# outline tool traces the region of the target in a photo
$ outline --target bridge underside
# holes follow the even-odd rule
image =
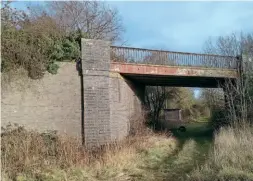
[[[142,84],[148,86],[162,86],[181,87],[192,87],[211,88],[216,88],[224,84],[225,80],[225,78],[218,78],[204,77],[200,77],[176,76],[172,76],[152,75],[142,75],[124,74],[120,74],[123,76],[134,82]]]

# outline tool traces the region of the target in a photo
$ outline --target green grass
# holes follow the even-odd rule
[[[177,139],[182,140],[189,138],[200,138],[204,139],[208,138],[211,139],[212,137],[212,133],[213,131],[209,124],[209,122],[192,122],[194,123],[189,123],[183,126],[187,127],[186,128],[186,132],[181,132],[176,129],[178,128],[175,128],[171,129],[171,130],[173,134]]]
[[[212,143],[212,135],[213,131],[210,127],[208,123],[198,123],[190,123],[185,125],[186,129],[186,132],[181,132],[176,129],[171,130],[174,136],[179,142],[177,149],[173,155],[164,160],[163,165],[161,165],[161,170],[162,174],[166,180],[187,180],[189,174],[197,167],[205,162],[208,152]]]
[[[210,117],[209,116],[205,117],[207,116],[202,116],[198,118],[195,120],[195,122],[200,123],[206,123],[210,121]]]

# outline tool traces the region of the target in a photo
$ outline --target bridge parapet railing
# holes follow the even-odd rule
[[[181,52],[176,52],[160,50],[153,50],[127,47],[111,46],[111,61],[116,62],[134,63],[139,64],[145,64],[162,65],[173,66],[202,67],[209,68],[232,69],[237,69],[238,65],[238,61],[236,57],[228,56],[215,55],[205,54],[187,53]]]

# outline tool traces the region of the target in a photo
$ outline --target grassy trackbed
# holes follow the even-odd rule
[[[1,156],[2,168],[2,180],[31,181],[102,181],[106,180],[115,181],[124,181],[128,180],[135,181],[178,181],[182,180],[211,181],[215,180],[219,181],[232,180],[253,180],[253,166],[253,156],[252,152],[253,148],[253,133],[251,128],[239,128],[241,129],[229,128],[223,129],[213,137],[213,131],[209,128],[207,123],[194,123],[186,125],[187,132],[180,132],[176,130],[172,130],[173,136],[169,137],[165,134],[157,134],[151,133],[145,136],[132,137],[120,143],[106,146],[102,149],[96,151],[96,153],[81,149],[78,143],[67,137],[60,137],[52,139],[40,134],[23,130],[16,131],[8,135],[2,136],[2,152]]]

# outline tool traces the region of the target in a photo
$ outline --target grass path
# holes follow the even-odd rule
[[[73,161],[82,161],[93,155],[82,151],[78,148],[79,144],[73,144],[73,140],[61,138],[59,137],[55,145],[62,154],[58,154],[53,157],[49,153],[50,150],[55,149],[54,145],[48,144],[40,134],[26,131],[13,132],[8,136],[2,137],[5,156],[0,157],[5,159],[5,165],[4,180],[8,181],[12,180],[21,181],[104,181],[106,180],[113,181],[174,181],[187,180],[189,174],[200,165],[202,165],[207,157],[208,151],[212,142],[212,130],[208,127],[206,123],[196,123],[186,125],[186,132],[179,132],[176,130],[172,130],[174,137],[169,137],[165,134],[152,134],[142,137],[138,137],[127,140],[123,143],[116,145],[110,149],[108,147],[101,156],[89,163],[73,162]],[[19,156],[27,153],[26,157]],[[28,159],[28,161],[22,160],[24,158]],[[63,163],[68,166],[63,167]],[[11,168],[19,168],[15,170]],[[40,144],[37,143],[40,139]]]
[[[178,132],[176,129],[172,130],[174,136],[179,142],[178,148],[176,149],[174,153],[167,158],[161,163],[159,168],[156,172],[156,176],[157,180],[166,180],[170,181],[177,180],[187,180],[187,175],[198,166],[202,165],[207,157],[208,151],[212,143],[212,130],[208,127],[207,123],[193,123],[186,126],[186,132]]]
[[[195,123],[186,125],[187,132],[178,132],[176,129],[172,130],[174,136],[173,140],[176,140],[177,144],[173,149],[168,149],[168,145],[170,141],[166,142],[158,138],[157,141],[158,144],[154,147],[145,149],[140,153],[141,157],[136,159],[136,164],[139,160],[140,165],[133,169],[129,172],[128,177],[124,177],[121,179],[108,179],[109,180],[119,180],[126,181],[124,180],[139,181],[184,181],[188,179],[188,175],[199,166],[203,164],[206,160],[209,149],[212,143],[212,130],[208,127],[207,123]],[[161,146],[159,142],[163,144]]]
[[[228,128],[220,130],[215,136],[215,147],[210,149],[213,143],[213,133],[206,123],[196,123],[186,125],[186,132],[178,132],[176,129],[172,130],[174,136],[169,138],[167,134],[156,134],[152,133],[147,135],[129,138],[122,142],[107,148],[101,151],[101,155],[94,155],[81,149],[79,143],[74,144],[73,139],[60,137],[53,142],[49,144],[47,139],[39,133],[23,131],[22,130],[11,132],[8,135],[2,136],[2,149],[1,159],[3,171],[1,177],[6,181],[111,181],[214,181],[223,181],[227,180],[236,181],[253,181],[253,176],[252,172],[253,168],[252,140],[253,134],[252,128]],[[53,155],[50,153],[57,148],[57,154]],[[90,162],[81,162],[89,158],[91,157]]]

